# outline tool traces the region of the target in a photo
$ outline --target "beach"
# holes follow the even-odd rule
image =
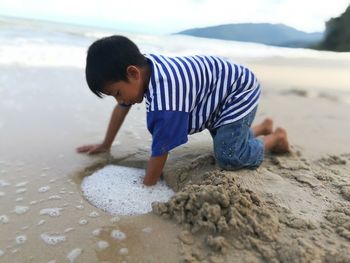
[[[111,98],[98,99],[87,87],[84,74],[86,48],[92,41],[111,32],[57,25],[44,26],[40,23],[31,23],[2,19],[0,32],[0,262],[238,262],[350,262],[350,114],[350,53],[340,53],[272,47],[255,44],[210,40],[180,36],[153,36],[129,34],[145,53],[158,52],[169,55],[208,54],[221,56],[251,68],[262,83],[263,91],[256,118],[257,123],[268,117],[273,118],[275,127],[281,126],[287,129],[291,145],[291,153],[283,155],[266,154],[263,164],[257,170],[221,171],[215,163],[212,151],[212,140],[208,131],[190,136],[188,143],[172,150],[164,172],[164,180],[176,193],[168,203],[153,204],[153,212],[134,216],[111,215],[93,206],[82,196],[81,183],[84,178],[108,163],[144,169],[150,154],[151,137],[146,127],[146,114],[144,102],[133,106],[114,143],[110,154],[91,156],[77,154],[75,150],[79,145],[102,142],[115,100]],[[116,231],[123,232],[123,239],[112,234]],[[198,219],[195,214],[204,214]]]

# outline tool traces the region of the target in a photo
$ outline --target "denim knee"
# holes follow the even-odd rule
[[[236,122],[222,126],[211,132],[213,138],[214,150],[214,154],[217,162],[220,167],[226,170],[236,170],[244,168],[253,169],[257,167],[262,163],[264,156],[264,144],[262,140],[254,137],[254,135],[250,129],[251,122],[255,114],[254,111],[242,119]]]
[[[239,157],[234,154],[225,155],[221,153],[217,153],[214,149],[214,152],[215,158],[219,167],[225,170],[237,170],[241,169],[245,167],[244,163],[239,159]]]

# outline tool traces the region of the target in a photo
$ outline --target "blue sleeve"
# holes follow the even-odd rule
[[[148,129],[152,135],[152,156],[159,156],[164,154],[168,152],[172,149],[188,141],[188,124],[189,116],[187,112],[169,111],[157,111],[153,112],[147,112],[147,123]]]

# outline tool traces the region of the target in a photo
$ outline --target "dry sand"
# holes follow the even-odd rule
[[[178,193],[167,203],[153,205],[154,213],[129,217],[114,217],[99,210],[83,199],[80,188],[81,178],[108,163],[144,168],[149,154],[150,137],[145,127],[144,105],[134,106],[112,149],[112,156],[88,157],[74,153],[75,146],[101,140],[114,102],[108,99],[100,101],[93,97],[86,88],[82,71],[74,68],[60,68],[1,66],[0,143],[0,262],[218,262],[350,262],[350,138],[349,73],[350,63],[312,59],[290,59],[273,58],[249,62],[264,85],[264,92],[257,116],[257,122],[270,115],[277,124],[287,128],[292,146],[291,154],[279,156],[267,154],[263,164],[258,170],[244,170],[235,172],[221,171],[214,163],[211,138],[207,132],[192,136],[189,143],[171,152],[164,174],[164,179]]]

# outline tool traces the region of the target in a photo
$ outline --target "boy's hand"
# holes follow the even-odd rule
[[[94,145],[85,145],[77,148],[77,152],[80,153],[86,153],[90,155],[101,153],[107,152],[110,151],[110,147],[108,147],[103,144],[96,144]]]
[[[160,177],[166,161],[167,159],[168,153],[163,154],[163,155],[155,157],[151,157],[148,163],[146,171],[146,174],[144,178],[143,183],[148,186],[151,186],[156,184],[159,178]]]

